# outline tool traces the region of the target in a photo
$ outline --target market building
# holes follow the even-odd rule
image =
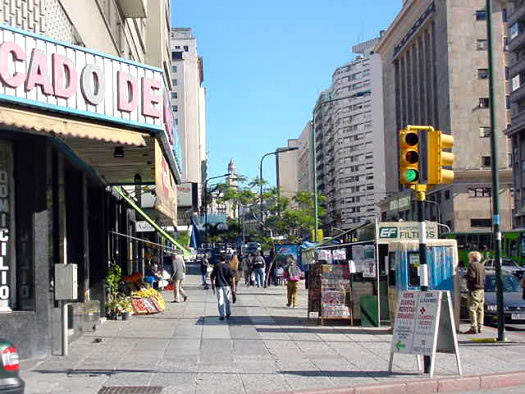
[[[169,243],[172,239],[166,231],[140,207],[140,203],[121,186],[154,185],[156,192],[155,208],[176,223],[176,184],[182,182],[182,168],[177,132],[174,125],[169,92],[163,70],[89,49],[62,43],[41,35],[0,24],[0,227],[1,241],[0,286],[0,324],[2,334],[15,342],[23,358],[32,358],[60,352],[65,339],[60,328],[64,320],[69,322],[68,331],[81,332],[92,316],[103,313],[105,295],[104,280],[109,264],[114,261],[129,273],[140,270],[140,243],[134,223],[140,218],[148,222]],[[70,280],[64,282],[59,274],[65,266],[77,265]],[[67,303],[71,319],[62,314],[61,306]]]

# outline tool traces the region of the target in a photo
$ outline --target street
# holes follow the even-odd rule
[[[104,387],[117,386],[146,386],[162,388],[162,393],[245,393],[334,388],[423,378],[416,371],[415,357],[395,354],[394,375],[387,372],[391,336],[386,329],[334,326],[318,326],[314,319],[309,325],[306,319],[306,292],[301,284],[299,308],[290,309],[285,306],[285,287],[272,287],[267,289],[247,288],[241,283],[231,319],[224,321],[218,320],[215,298],[211,291],[201,290],[198,275],[188,275],[186,288],[189,296],[187,303],[173,304],[171,292],[163,292],[168,303],[166,312],[157,315],[134,316],[128,321],[107,321],[94,332],[84,336],[72,343],[68,357],[53,357],[43,360],[22,362],[21,376],[26,380],[28,393],[96,393]],[[525,370],[525,334],[521,332],[508,332],[511,342],[503,344],[473,343],[469,336],[459,335],[460,352],[464,375],[472,375]],[[454,377],[456,373],[453,355],[437,354],[436,377]],[[488,328],[482,337],[494,337],[496,333],[493,328]]]

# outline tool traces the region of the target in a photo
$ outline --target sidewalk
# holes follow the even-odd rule
[[[197,275],[188,275],[186,287],[189,298],[186,303],[178,304],[168,303],[164,313],[150,316],[132,316],[130,321],[108,321],[98,327],[97,331],[81,338],[71,344],[69,356],[22,362],[22,375],[27,385],[26,393],[97,393],[101,388],[111,386],[157,386],[158,390],[136,392],[187,393],[242,393],[311,390],[379,383],[397,383],[423,377],[413,372],[417,370],[415,356],[395,354],[395,374],[391,375],[387,372],[391,336],[384,330],[343,327],[317,326],[314,319],[309,326],[306,321],[306,293],[302,285],[300,291],[300,308],[290,309],[285,306],[285,287],[263,289],[240,287],[231,320],[220,321],[217,316],[216,301],[213,292],[200,289]],[[473,343],[470,336],[459,335],[460,352],[464,375],[492,374],[496,372],[525,371],[525,333],[507,333],[512,342],[501,344],[487,344]],[[455,377],[456,369],[454,356],[438,354],[434,378]],[[482,337],[494,337],[497,333],[489,327]],[[168,302],[173,298],[169,291],[163,295]]]

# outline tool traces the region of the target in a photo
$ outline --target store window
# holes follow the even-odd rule
[[[489,228],[492,226],[492,222],[491,219],[472,219],[470,220],[471,224],[471,227],[478,227]]]

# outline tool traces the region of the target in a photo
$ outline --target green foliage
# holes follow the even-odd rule
[[[175,235],[175,240],[180,244],[184,246],[189,246],[191,239],[189,234],[188,231],[183,232],[177,233]]]
[[[111,264],[105,279],[105,283],[106,291],[108,295],[108,299],[114,298],[118,291],[119,283],[122,277],[122,270],[120,266],[115,263]]]

